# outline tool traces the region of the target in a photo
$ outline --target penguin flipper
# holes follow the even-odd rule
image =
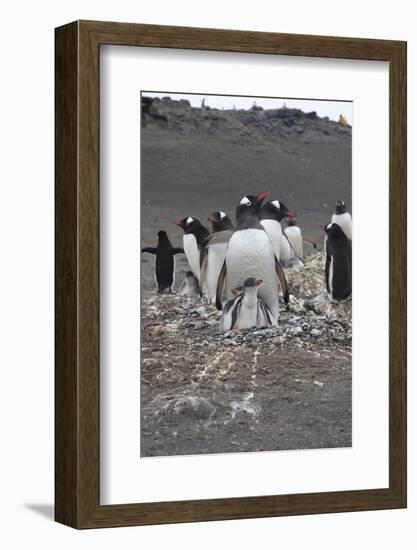
[[[205,248],[204,253],[200,266],[200,284],[202,288],[207,282],[207,278],[208,260],[208,250],[209,249]]]
[[[225,282],[227,270],[226,263],[226,259],[224,262],[218,278],[216,294],[216,307],[218,310],[222,310],[222,298]]]
[[[174,255],[180,253],[184,254],[184,249],[181,247],[174,247],[172,250],[172,254]]]
[[[308,244],[309,244],[314,248],[316,249],[317,247],[317,245],[314,240],[310,237],[306,235],[303,235],[303,241]]]
[[[285,232],[285,230],[282,234],[282,235],[286,240],[293,255],[293,257],[296,257],[296,254],[293,246],[290,240]]]
[[[157,248],[151,247],[144,247],[146,248],[142,248],[142,253],[145,252],[153,254],[157,254]]]
[[[331,257],[328,255],[326,255],[325,271],[326,287],[328,293],[330,293],[329,274],[330,269]]]
[[[289,294],[288,287],[284,271],[280,263],[276,257],[275,258],[275,268],[278,279],[283,293],[283,296],[285,304],[288,304],[289,300]]]

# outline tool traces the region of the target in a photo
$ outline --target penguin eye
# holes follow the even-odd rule
[[[246,196],[242,198],[240,202],[240,205],[244,205],[249,206],[252,204],[250,200]]]
[[[186,224],[189,225],[195,220],[191,217],[188,217],[186,221]]]

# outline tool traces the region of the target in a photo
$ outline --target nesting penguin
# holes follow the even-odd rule
[[[325,242],[326,259],[325,268],[326,285],[329,297],[332,301],[339,302],[349,298],[352,292],[352,247],[351,242],[338,224],[332,223],[322,227],[326,233]]]
[[[288,303],[289,297],[287,285],[284,272],[276,256],[270,239],[259,221],[258,216],[261,205],[268,193],[263,193],[257,196],[253,195],[247,195],[242,198],[236,209],[236,226],[230,238],[227,250],[226,258],[219,276],[216,295],[216,305],[218,309],[222,310],[222,303],[223,289],[226,288],[226,295],[229,300],[232,296],[232,289],[240,287],[247,278],[254,277],[263,281],[259,291],[259,295],[271,314],[272,325],[277,325],[279,313],[279,300],[278,279],[282,288],[285,302]]]
[[[318,248],[316,244],[309,236],[303,234],[300,227],[296,223],[295,219],[294,218],[287,220],[287,226],[284,230],[284,233],[288,240],[296,256],[303,260],[304,254],[304,250],[303,243],[305,242],[309,244],[314,248]]]
[[[280,222],[287,217],[291,218],[296,216],[295,212],[290,210],[281,202],[277,200],[273,200],[264,204],[260,210],[259,217],[260,222],[271,240],[275,255],[279,261],[281,258],[282,236],[283,234],[281,224]]]
[[[210,246],[210,241],[214,235],[223,232],[233,230],[233,224],[228,215],[221,211],[215,211],[208,217],[208,221],[212,223],[213,233],[206,240],[203,246],[205,245],[205,249],[201,264],[201,275],[200,277],[202,285],[204,285],[207,296],[208,302],[214,304],[216,297],[217,281],[226,256],[228,243],[223,241],[219,242],[214,241]]]
[[[201,296],[201,292],[198,281],[194,275],[192,271],[187,271],[183,282],[179,290],[178,289],[178,294],[187,297],[188,299],[192,298],[196,296]]]
[[[352,240],[352,219],[351,215],[347,210],[345,202],[339,199],[335,204],[335,211],[331,218],[331,222],[337,224],[343,231],[348,239]]]
[[[263,327],[273,325],[273,316],[264,302],[258,295],[258,287],[264,282],[260,279],[256,279],[253,277],[249,277],[244,282],[242,286],[232,290],[235,297],[227,302],[223,309],[220,325],[220,329],[223,334],[231,330],[238,331],[255,327]]]
[[[208,229],[202,225],[200,221],[195,218],[189,216],[181,220],[174,220],[173,223],[181,227],[184,231],[183,242],[184,253],[185,253],[188,263],[195,277],[200,281],[200,249],[204,241],[209,235]]]
[[[184,249],[179,247],[177,248],[172,246],[166,232],[161,229],[158,233],[158,242],[157,247],[146,247],[141,250],[145,253],[150,253],[156,256],[154,272],[155,280],[159,293],[162,293],[167,290],[171,293],[175,282],[175,255],[179,253],[184,253]]]

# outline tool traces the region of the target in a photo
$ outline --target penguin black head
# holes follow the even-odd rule
[[[234,228],[233,225],[227,214],[221,211],[215,211],[208,217],[208,221],[212,223],[213,232],[218,232]]]
[[[244,289],[252,287],[258,286],[263,283],[263,280],[259,279],[258,280],[253,277],[250,277],[245,280],[243,285]]]
[[[186,217],[181,220],[174,220],[172,223],[179,226],[183,229],[184,233],[188,234],[193,233],[202,227],[203,227],[199,220],[190,216]]]
[[[320,227],[324,230],[328,237],[333,237],[338,238],[342,237],[346,240],[346,236],[342,229],[338,224],[334,223],[330,223],[326,225],[321,225]]]
[[[257,219],[260,208],[264,199],[270,192],[264,192],[257,196],[255,195],[247,195],[243,196],[238,205],[236,209],[236,221],[239,223],[243,222],[248,219],[253,218]]]
[[[237,295],[243,293],[248,290],[256,288],[258,286],[263,283],[263,279],[255,279],[254,277],[250,277],[245,280],[242,286],[235,288],[231,289],[231,292],[235,295]]]
[[[159,239],[163,238],[162,239],[167,237],[167,235],[166,231],[162,230],[160,230],[160,232],[159,230],[157,234]]]
[[[338,214],[342,214],[346,212],[346,205],[344,201],[340,200],[337,200],[335,204],[335,213]]]
[[[280,222],[285,218],[294,218],[296,215],[296,213],[288,209],[289,208],[285,205],[281,201],[275,200],[265,203],[262,207],[260,213],[260,219],[264,220],[269,219],[275,220]]]
[[[188,278],[193,278],[194,276],[193,272],[191,271],[186,271],[185,273],[185,277]]]
[[[287,221],[287,226],[290,227],[296,226],[296,219],[294,218],[289,218]]]

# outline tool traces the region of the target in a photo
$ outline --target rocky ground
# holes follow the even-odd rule
[[[292,296],[289,310],[282,305],[278,329],[255,330],[229,337],[219,335],[219,314],[199,301],[190,304],[177,295],[156,296],[154,289],[153,257],[143,253],[141,277],[142,298],[141,433],[141,452],[143,456],[351,446],[351,304],[332,305],[326,301],[322,252],[307,259],[305,269],[286,269]],[[182,246],[182,231],[170,222],[191,215],[206,224],[208,215],[215,210],[224,210],[234,219],[236,204],[243,195],[269,191],[271,200],[278,199],[297,212],[297,224],[317,242],[320,252],[323,236],[320,225],[329,222],[336,200],[343,199],[351,210],[351,128],[297,109],[275,109],[225,110],[192,107],[188,102],[167,98],[142,97],[141,160],[141,246],[155,246],[157,230],[166,230],[174,246]],[[188,268],[184,255],[177,255],[177,287]]]
[[[239,334],[223,335],[219,334],[219,313],[198,299],[192,303],[178,295],[158,295],[153,291],[144,291],[142,297],[141,456],[179,455],[184,454],[343,447],[351,445],[351,303],[331,304],[323,290],[323,253],[318,253],[307,258],[305,268],[293,268],[286,271],[291,293],[289,308],[282,304],[279,327],[245,331]]]

